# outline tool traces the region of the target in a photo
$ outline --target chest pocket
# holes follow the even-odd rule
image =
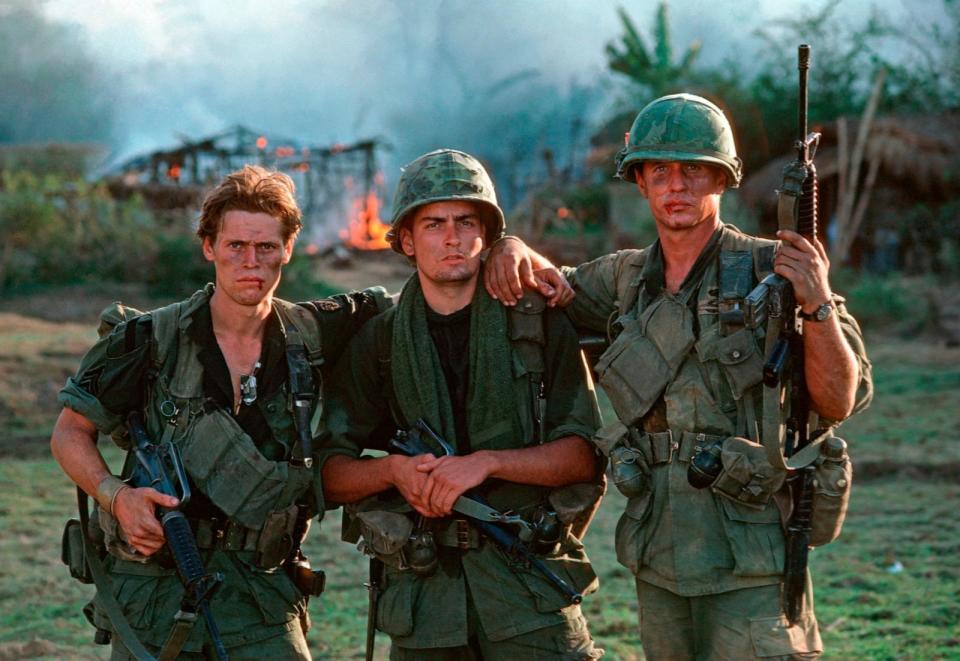
[[[694,344],[693,313],[682,299],[664,294],[646,308],[638,318],[622,320],[623,330],[599,359],[596,367],[600,383],[607,394],[620,420],[629,426],[635,424],[647,413],[676,374]]]
[[[716,361],[734,400],[740,400],[745,392],[762,381],[763,367],[764,361],[755,334],[749,329],[743,328],[725,337],[720,337],[716,332],[716,326],[713,332],[704,336],[697,344],[697,352],[701,362]]]

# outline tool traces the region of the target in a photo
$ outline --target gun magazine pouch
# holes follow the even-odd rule
[[[88,563],[82,537],[83,533],[81,522],[77,519],[69,519],[66,523],[63,533],[61,547],[61,561],[67,566],[72,577],[84,584],[93,584],[94,580]]]

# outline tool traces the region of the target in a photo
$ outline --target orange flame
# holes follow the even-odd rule
[[[382,222],[379,215],[381,203],[375,191],[371,191],[364,197],[360,197],[353,200],[353,209],[348,228],[341,230],[340,235],[347,246],[362,250],[381,250],[391,247],[385,236],[391,227]]]

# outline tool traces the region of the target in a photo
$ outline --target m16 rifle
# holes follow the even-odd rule
[[[547,580],[568,599],[570,604],[582,603],[583,596],[553,571],[537,556],[532,547],[546,548],[559,542],[560,527],[555,517],[546,516],[532,524],[519,516],[502,513],[491,506],[482,495],[475,490],[468,490],[455,501],[453,509],[468,518],[482,536],[494,543],[509,556],[532,568]],[[418,419],[409,431],[399,431],[389,444],[391,449],[408,456],[416,456],[426,454],[436,455],[435,447],[441,448],[443,455],[454,455],[455,451],[449,443],[435,432],[424,419]],[[428,443],[424,437],[429,438],[434,444]],[[519,532],[510,529],[515,527]]]
[[[184,588],[184,593],[179,610],[174,617],[174,631],[158,658],[175,658],[180,649],[171,650],[170,646],[182,646],[199,613],[203,617],[217,657],[221,661],[226,661],[228,656],[208,602],[223,582],[222,574],[205,572],[193,532],[186,517],[180,509],[189,502],[191,494],[189,484],[178,449],[173,442],[155,443],[150,440],[143,425],[141,414],[135,411],[128,415],[127,424],[136,460],[128,482],[133,488],[150,487],[165,495],[176,497],[180,502],[178,508],[159,507],[157,512],[165,534],[165,544],[171,555]]]
[[[748,328],[766,327],[766,361],[763,369],[764,395],[764,444],[778,441],[787,460],[811,442],[809,426],[810,402],[805,380],[802,323],[798,318],[796,298],[791,283],[780,275],[772,274],[762,280],[744,301],[744,321]],[[800,45],[798,51],[799,88],[798,113],[799,135],[794,144],[798,157],[784,168],[782,186],[778,191],[778,224],[780,229],[793,230],[812,243],[817,232],[817,175],[813,160],[821,134],[807,132],[807,74],[810,64],[810,46]],[[814,465],[789,470],[788,482],[793,500],[793,511],[788,522],[783,594],[784,610],[789,621],[796,624],[802,612],[810,536],[810,517],[812,509]],[[769,407],[780,410],[778,419],[770,420],[767,411]]]

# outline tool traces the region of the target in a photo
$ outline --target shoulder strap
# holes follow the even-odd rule
[[[297,457],[296,448],[290,462],[296,465],[300,463],[307,468],[311,468],[313,463],[311,419],[321,400],[320,392],[322,385],[319,373],[319,367],[323,361],[319,349],[319,332],[316,321],[306,315],[310,313],[288,302],[276,299],[276,307],[284,337],[291,400],[301,457]],[[312,357],[307,342],[312,343],[317,350]]]
[[[278,309],[283,311],[285,324],[294,326],[298,331],[310,365],[314,370],[318,370],[324,364],[322,340],[320,327],[312,313],[302,306],[280,299],[274,299]]]
[[[623,267],[622,275],[618,279],[618,287],[619,315],[623,316],[635,307],[639,298],[640,287],[643,281],[642,275],[650,249],[650,247],[635,252],[635,254],[631,256]]]
[[[546,343],[546,334],[544,324],[544,316],[546,308],[546,299],[538,293],[528,291],[516,306],[508,307],[508,325],[512,347],[523,364],[528,376],[531,392],[531,398],[534,403],[534,417],[538,442],[542,444],[545,440],[545,420],[546,410],[545,381],[546,361],[545,357]]]

